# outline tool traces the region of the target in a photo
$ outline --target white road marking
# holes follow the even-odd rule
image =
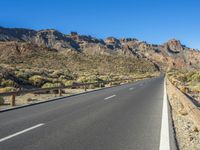
[[[169,125],[168,106],[167,100],[166,85],[166,79],[164,82],[164,93],[162,113],[161,131],[160,136],[160,143],[159,150],[170,150],[170,146],[169,133]]]
[[[108,97],[107,97],[103,100],[107,100],[112,98],[116,96],[117,95],[113,95]]]
[[[130,90],[134,90],[136,88],[133,87],[131,88],[128,89]]]
[[[13,134],[6,137],[0,139],[0,142],[2,142],[9,139],[24,133],[39,127],[44,125],[44,123],[40,123],[42,124],[38,124],[29,128],[26,129]]]

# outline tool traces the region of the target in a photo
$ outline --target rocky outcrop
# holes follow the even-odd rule
[[[70,38],[63,34],[55,30],[42,30],[38,32],[37,32],[36,36],[33,37],[32,40],[33,43],[38,45],[40,46],[44,46],[48,48],[60,50],[66,50],[70,49],[77,50],[78,52],[79,48],[79,45],[71,38]]]
[[[1,26],[0,31],[0,41],[11,41],[26,42],[30,42],[36,45],[49,48],[51,49],[64,50],[72,49],[78,51],[79,49],[79,45],[71,38],[57,31],[52,29],[46,30],[37,31],[26,29],[6,28],[2,28]]]
[[[113,37],[109,37],[105,39],[105,44],[106,42],[107,47],[111,49],[122,48],[121,45],[120,40],[116,39],[118,38]]]
[[[7,58],[6,55],[10,56],[14,52],[21,55],[31,52],[42,51],[46,49],[54,50],[65,55],[72,53],[84,53],[88,55],[120,55],[140,59],[144,59],[154,63],[162,69],[168,69],[172,68],[181,69],[200,69],[200,52],[196,50],[189,48],[185,46],[178,40],[174,39],[170,40],[162,45],[150,44],[146,42],[138,40],[134,38],[124,38],[118,39],[114,37],[109,37],[104,40],[100,39],[90,36],[84,35],[80,35],[76,32],[72,32],[68,35],[62,33],[56,30],[52,29],[36,31],[27,29],[5,28],[0,27],[0,58]]]
[[[32,30],[28,29],[12,28],[6,28],[0,27],[0,41],[31,41],[32,37],[36,36],[37,32],[37,31]]]
[[[2,42],[1,40],[0,45],[0,59],[1,63],[8,62],[12,63],[19,62],[23,62],[23,58],[27,58],[32,55],[35,56],[40,53],[42,52],[45,53],[49,53],[51,50],[56,52],[56,50],[49,49],[45,47],[40,47],[37,45],[33,44],[29,42],[20,42],[12,41]]]
[[[164,45],[165,49],[169,51],[170,52],[174,53],[178,53],[182,51],[183,51],[184,48],[180,41],[175,39],[171,39],[173,40],[170,40],[166,43]]]

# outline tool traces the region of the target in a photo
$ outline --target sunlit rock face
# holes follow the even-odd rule
[[[9,28],[4,28],[0,27],[0,58],[6,60],[4,59],[9,59],[13,55],[25,55],[30,53],[37,52],[45,51],[45,53],[52,51],[66,55],[77,53],[82,53],[88,55],[116,55],[146,60],[158,66],[164,70],[171,68],[182,69],[200,69],[200,52],[197,50],[191,49],[182,44],[179,40],[173,39],[161,45],[155,44],[150,44],[144,41],[141,41],[135,38],[121,38],[109,37],[105,39],[101,39],[87,35],[80,35],[76,32],[72,32],[69,34],[64,34],[58,31],[53,29],[41,30],[38,31],[29,29]]]
[[[170,52],[178,53],[182,51],[183,51],[184,47],[183,49],[183,46],[179,40],[173,39],[171,40],[170,40],[166,43],[164,45],[166,50],[168,50]]]

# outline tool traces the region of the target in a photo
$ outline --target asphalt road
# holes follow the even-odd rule
[[[105,89],[70,97],[59,100],[23,108],[0,113],[0,150],[155,150],[159,149],[161,123],[162,115],[163,91],[164,77],[158,77],[133,83]]]

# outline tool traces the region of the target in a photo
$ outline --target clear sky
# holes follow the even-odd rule
[[[100,38],[104,38],[109,36],[113,36],[118,38],[123,37],[131,37],[157,44],[163,43],[172,38],[180,39],[184,45],[185,44],[190,47],[200,49],[200,0],[0,0],[0,26],[7,27],[11,27],[30,28],[39,30],[49,28],[54,28],[64,33],[68,33],[71,31],[76,31],[81,34],[91,35]]]

